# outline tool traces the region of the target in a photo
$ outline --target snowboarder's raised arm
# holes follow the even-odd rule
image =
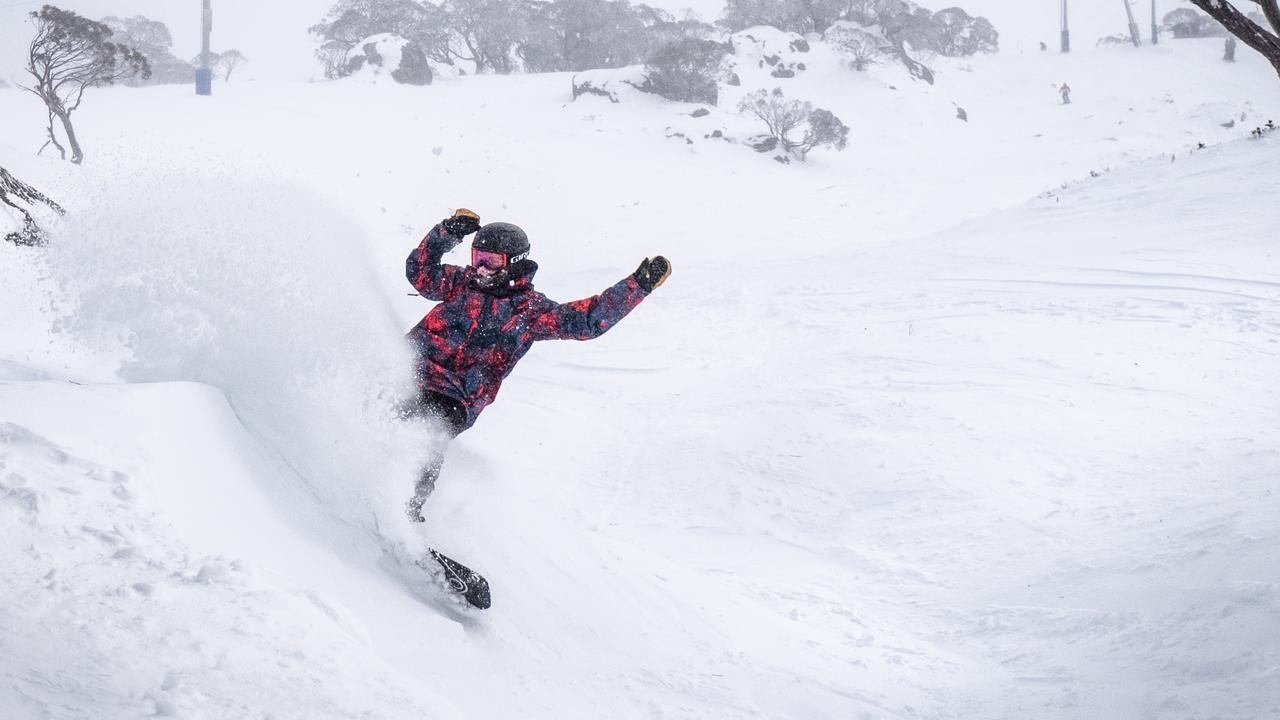
[[[465,236],[478,230],[480,226],[479,216],[470,210],[461,207],[450,217],[436,225],[423,239],[419,246],[411,252],[406,261],[406,278],[423,297],[432,300],[444,300],[461,281],[465,275],[465,268],[441,263],[443,256],[462,242]]]
[[[663,256],[643,260],[636,272],[597,295],[590,298],[562,304],[552,304],[534,317],[529,326],[534,340],[559,339],[589,340],[601,336],[620,321],[671,274],[671,265]]]

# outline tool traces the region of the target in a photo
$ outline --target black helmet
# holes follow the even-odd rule
[[[526,233],[519,227],[511,223],[495,222],[483,226],[474,237],[472,245],[473,249],[483,250],[499,253],[506,255],[509,263],[515,263],[527,258],[530,250],[530,244]]]

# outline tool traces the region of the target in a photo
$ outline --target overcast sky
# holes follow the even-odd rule
[[[323,17],[334,0],[213,0],[215,15],[213,49],[239,48],[251,62],[238,72],[241,79],[305,79],[319,75],[319,67],[313,55],[316,44],[306,29]],[[925,0],[921,4],[935,9],[955,5],[990,18],[1002,36],[1002,51],[1036,50],[1041,39],[1053,46],[1058,35],[1059,0]],[[140,14],[167,23],[173,35],[175,55],[191,58],[200,50],[200,0],[57,0],[54,4],[96,19],[109,15],[130,16]],[[0,76],[12,81],[19,79],[26,48],[32,32],[25,15],[49,0],[0,0]],[[1087,50],[1099,36],[1124,32],[1127,24],[1122,0],[1070,0],[1073,33],[1076,47]],[[709,22],[718,16],[724,0],[649,0],[648,4],[675,12],[691,7]],[[1145,35],[1149,32],[1150,0],[1133,0],[1134,10]],[[1159,15],[1188,4],[1186,0],[1157,0]]]

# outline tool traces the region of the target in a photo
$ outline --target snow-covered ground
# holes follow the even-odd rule
[[[705,134],[751,132],[728,93],[709,117],[647,97],[570,99],[569,75],[444,79],[425,89],[351,83],[225,85],[211,101],[178,88],[92,90],[78,116],[89,158],[81,169],[32,156],[44,117],[29,95],[0,89],[0,158],[70,210],[49,251],[0,247],[0,690],[0,716],[19,718],[491,718],[1259,718],[1280,715],[1280,386],[1280,268],[1275,237],[1280,135],[1248,141],[1248,128],[1280,115],[1273,73],[1252,54],[1230,67],[1213,40],[1064,56],[1030,53],[943,63],[933,88],[886,66],[858,76],[814,51],[808,73],[776,84],[835,112],[852,127],[850,150],[787,166]],[[400,516],[424,438],[387,418],[409,370],[400,335],[430,307],[403,283],[402,258],[430,225],[461,204],[531,232],[541,291],[565,301],[600,291],[654,252],[673,258],[674,277],[601,340],[539,345],[508,380],[498,402],[454,444],[424,532]],[[495,606],[481,615],[457,610],[404,559],[429,540],[490,576]],[[1058,106],[1054,84],[1075,87],[1074,105]]]

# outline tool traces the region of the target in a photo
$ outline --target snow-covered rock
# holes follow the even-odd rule
[[[432,82],[433,73],[424,51],[418,43],[389,32],[372,36],[359,43],[348,56],[348,69],[352,78],[376,83],[388,79],[400,84],[427,85]]]
[[[732,34],[731,41],[734,51],[731,59],[726,65],[727,71],[735,73],[745,80],[749,76],[771,77],[778,79],[793,78],[808,69],[812,50],[810,42],[802,35],[768,26],[757,26]]]
[[[636,65],[622,68],[591,70],[577,73],[572,76],[572,97],[575,101],[582,97],[604,97],[611,103],[619,103],[628,98],[632,98],[642,93],[639,89],[645,82],[644,66]]]

